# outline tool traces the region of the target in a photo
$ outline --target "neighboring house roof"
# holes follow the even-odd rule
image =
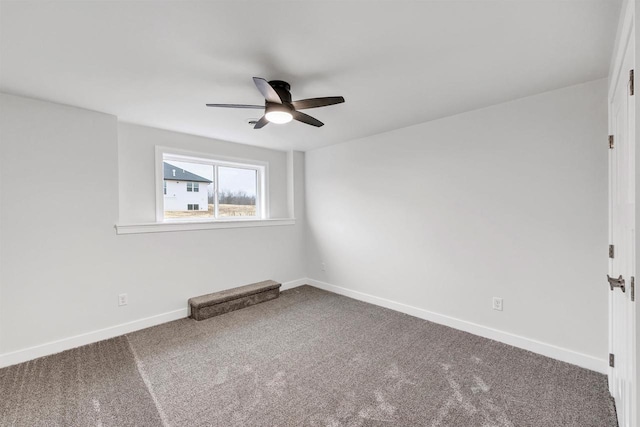
[[[201,182],[211,183],[213,181],[192,173],[176,166],[163,162],[164,170],[164,180],[184,181]]]

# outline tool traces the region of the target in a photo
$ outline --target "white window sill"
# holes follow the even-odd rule
[[[255,219],[235,220],[179,221],[132,224],[116,224],[115,226],[117,235],[126,234],[154,233],[167,232],[188,231],[201,230],[262,227],[295,225],[295,218],[286,218],[284,219]]]

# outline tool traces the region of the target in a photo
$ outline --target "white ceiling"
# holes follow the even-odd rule
[[[0,90],[110,113],[124,121],[270,148],[307,150],[402,127],[606,76],[620,5],[618,1],[317,1],[311,0],[286,2],[258,0],[225,2],[216,1],[2,2],[0,6]],[[291,84],[293,99],[340,95],[346,98],[345,104],[304,111],[326,123],[321,129],[295,122],[253,130],[245,120],[261,116],[260,110],[232,110],[205,108],[204,103],[235,103],[260,104],[264,101],[252,82],[252,76],[285,80]]]

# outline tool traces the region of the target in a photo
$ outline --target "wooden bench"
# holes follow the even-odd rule
[[[268,280],[218,292],[191,298],[188,301],[190,307],[191,313],[190,317],[198,321],[267,301],[278,297],[281,284],[272,280]]]

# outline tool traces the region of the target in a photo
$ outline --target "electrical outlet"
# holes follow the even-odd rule
[[[503,298],[493,297],[493,306],[492,304],[493,309],[499,311],[503,311]]]
[[[122,294],[118,295],[118,304],[119,306],[123,306],[128,304],[128,296],[125,292],[125,294]]]
[[[326,264],[327,263],[323,262],[321,264],[321,271],[326,271]]]

